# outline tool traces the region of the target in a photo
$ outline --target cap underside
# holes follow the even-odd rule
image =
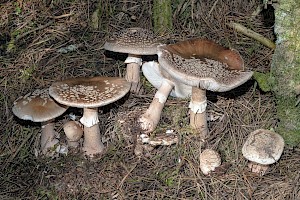
[[[226,64],[215,60],[204,58],[200,59],[192,58],[182,58],[181,56],[172,53],[162,48],[159,49],[158,58],[162,68],[166,70],[172,77],[188,85],[199,87],[207,90],[219,92],[223,92],[228,91],[242,84],[252,77],[253,72],[248,71],[236,70],[232,70],[228,68]]]

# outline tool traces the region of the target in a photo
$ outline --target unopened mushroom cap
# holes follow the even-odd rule
[[[77,141],[82,137],[83,133],[83,129],[82,125],[78,122],[76,121],[69,121],[67,122],[63,125],[63,127],[64,131],[67,137],[70,141]]]
[[[75,78],[53,83],[49,89],[49,94],[58,102],[62,104],[74,107],[83,108],[94,108],[106,105],[115,101],[121,98],[127,94],[130,88],[130,83],[123,78],[115,77],[90,77],[86,78]]]
[[[145,62],[142,66],[142,70],[144,75],[147,79],[154,87],[158,89],[161,85],[162,83],[165,78],[172,82],[173,82],[174,86],[170,94],[171,96],[181,98],[186,98],[190,96],[191,96],[192,91],[192,87],[188,85],[183,84],[183,83],[173,79],[170,76],[169,78],[167,72],[162,72],[160,68],[158,63],[154,61],[149,61],[151,62]]]
[[[34,122],[44,122],[55,118],[59,116],[64,113],[67,109],[68,107],[64,105],[61,105],[54,101],[49,95],[48,89],[38,89],[34,91],[34,92],[26,94],[27,95],[18,98],[14,103],[12,110],[15,115],[21,119],[26,120],[30,120]]]
[[[243,144],[242,152],[243,156],[247,159],[254,162],[265,165],[272,164],[279,160],[284,148],[284,141],[282,137],[278,134],[272,131],[267,130],[263,129],[259,129],[255,131],[251,133],[250,133],[244,145]]]
[[[145,29],[137,27],[133,28],[122,29],[121,31],[113,33],[113,35],[108,39],[104,45],[104,49],[111,51],[123,53],[126,53],[140,55],[153,55],[157,53],[157,47],[159,44],[158,40],[157,40],[152,31]]]
[[[204,174],[206,175],[215,170],[215,168],[219,167],[221,164],[221,159],[219,154],[215,151],[211,149],[205,149],[200,155],[200,168],[203,173]]]
[[[210,41],[210,42],[195,39],[191,40],[185,41],[170,45],[162,45],[158,47],[158,60],[162,68],[170,74],[173,78],[178,80],[187,85],[199,87],[202,89],[219,92],[223,92],[228,91],[243,84],[252,77],[253,72],[247,71],[243,71],[244,64],[242,59],[236,51],[227,49]]]

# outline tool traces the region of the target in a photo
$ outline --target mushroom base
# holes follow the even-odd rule
[[[269,168],[269,165],[264,165],[257,163],[253,162],[249,162],[248,165],[248,166],[251,171],[252,172],[257,174],[261,176],[263,176]]]
[[[54,150],[52,151],[55,151],[55,144],[56,146],[59,142],[59,140],[55,138],[54,123],[54,121],[52,120],[45,122],[42,123],[41,144],[41,150],[44,155],[47,155],[48,153],[52,154],[48,151]]]
[[[102,142],[101,143],[100,133],[100,129],[98,124],[95,125],[91,127],[84,127],[84,137],[83,150],[87,156],[92,157],[96,154],[98,154],[103,153],[104,149],[104,146]]]

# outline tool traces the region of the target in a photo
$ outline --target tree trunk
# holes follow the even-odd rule
[[[153,14],[154,32],[156,33],[163,34],[171,30],[172,28],[172,17],[171,0],[154,0],[153,3]]]
[[[295,146],[300,144],[300,104],[296,105],[298,96],[300,92],[300,18],[300,0],[281,0],[276,4],[275,11],[275,27],[274,29],[277,36],[276,47],[273,57],[271,73],[274,81],[273,90],[276,96],[277,104],[277,112],[279,120],[280,120],[279,125],[276,131],[284,137],[286,144]]]

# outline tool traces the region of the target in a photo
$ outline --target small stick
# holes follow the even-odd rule
[[[240,24],[232,22],[231,22],[227,25],[230,27],[236,30],[236,31],[241,33],[258,41],[264,45],[270,48],[271,49],[275,49],[276,46],[275,43],[270,40],[262,35],[251,30]]]

